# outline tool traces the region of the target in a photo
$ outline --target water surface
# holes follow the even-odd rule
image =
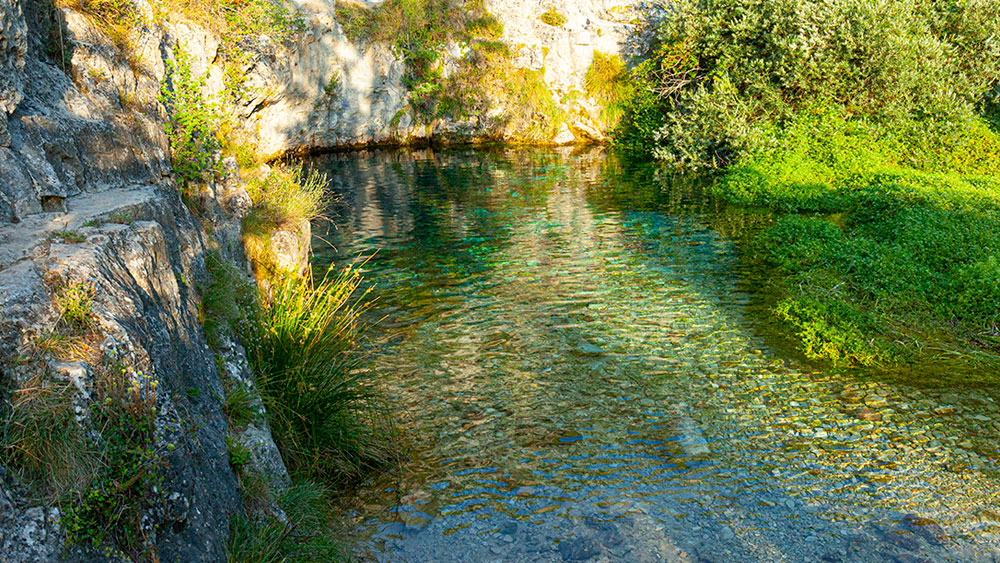
[[[993,390],[918,389],[805,364],[767,314],[766,271],[751,268],[745,239],[774,218],[764,213],[725,206],[707,197],[699,183],[671,181],[655,167],[590,150],[392,151],[335,154],[313,160],[343,197],[331,208],[332,222],[316,225],[318,265],[350,263],[375,254],[361,267],[378,294],[371,366],[390,400],[410,448],[407,462],[393,474],[370,483],[349,516],[356,525],[360,557],[383,561],[841,561],[1000,561],[1000,506],[996,451],[1000,412]]]

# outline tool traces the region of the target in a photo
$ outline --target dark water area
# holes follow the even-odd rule
[[[334,154],[313,158],[309,165],[325,172],[339,198],[330,208],[330,221],[315,225],[316,268],[356,263],[376,290],[369,368],[390,402],[409,454],[402,467],[367,484],[346,512],[360,558],[381,561],[1000,561],[1000,502],[996,452],[1000,410],[991,391],[921,388],[836,372],[805,362],[771,316],[770,274],[749,254],[746,240],[774,219],[767,213],[728,206],[705,194],[706,180],[674,180],[652,163],[636,162],[593,148],[489,151],[401,150]]]

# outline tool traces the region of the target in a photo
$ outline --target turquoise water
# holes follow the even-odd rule
[[[721,204],[704,194],[703,183],[672,180],[657,167],[589,150],[385,151],[327,155],[310,163],[327,173],[340,199],[330,209],[331,221],[315,226],[317,265],[357,263],[375,288],[370,369],[391,402],[409,454],[401,468],[368,484],[349,513],[362,558],[391,561],[660,561],[874,561],[922,557],[932,560],[995,560],[1000,509],[994,445],[1000,428],[993,391],[920,389],[835,373],[804,362],[768,315],[768,272],[755,268],[743,242],[773,217]]]

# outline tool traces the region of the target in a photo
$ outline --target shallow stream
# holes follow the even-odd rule
[[[773,219],[769,214],[725,206],[705,195],[698,183],[671,182],[652,165],[630,162],[596,149],[434,152],[410,150],[333,154],[311,160],[343,197],[331,208],[332,222],[315,226],[317,267],[367,260],[361,268],[377,294],[371,368],[384,387],[408,447],[408,460],[395,472],[367,485],[350,512],[361,558],[383,561],[1000,561],[1000,473],[996,459],[1000,422],[995,390],[918,388],[808,364],[774,326],[767,309],[766,279],[740,242]]]

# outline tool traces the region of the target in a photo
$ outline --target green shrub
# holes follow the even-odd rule
[[[361,328],[360,316],[367,306],[364,301],[367,292],[359,289],[361,278],[356,270],[348,268],[337,275],[328,275],[317,283],[307,279],[290,278],[274,284],[272,298],[261,305],[243,326],[243,340],[277,443],[292,471],[342,483],[363,475],[362,471],[388,461],[375,392],[364,379],[357,350]]]
[[[53,238],[58,239],[66,243],[81,243],[87,240],[86,236],[76,231],[64,230],[59,230],[57,231],[53,231],[50,236]]]
[[[82,334],[94,325],[94,317],[92,313],[92,306],[96,291],[93,284],[81,282],[76,284],[62,283],[56,285],[54,301],[60,314],[60,324],[72,334]]]
[[[147,507],[155,505],[163,500],[162,480],[163,454],[156,446],[156,428],[157,382],[141,372],[112,362],[103,366],[97,378],[91,406],[90,420],[99,438],[99,462],[87,487],[66,491],[60,503],[63,515],[60,523],[70,544],[85,543],[97,548],[111,546],[123,552],[134,561],[153,553],[154,549],[144,528],[143,516]]]
[[[850,0],[782,0],[764,3],[751,0],[686,0],[676,3],[659,25],[657,39],[648,56],[647,75],[666,108],[665,123],[658,131],[657,156],[679,167],[716,167],[730,164],[746,151],[764,150],[771,137],[759,132],[760,125],[781,127],[811,105],[820,104],[841,109],[850,120],[869,120],[874,126],[896,132],[919,132],[922,143],[947,145],[956,128],[972,116],[985,91],[995,83],[1000,72],[1000,53],[989,40],[1000,32],[996,3],[915,0],[860,3]]]
[[[161,89],[160,99],[168,109],[169,118],[164,127],[169,138],[174,171],[183,186],[193,182],[205,181],[220,173],[216,152],[222,147],[216,135],[221,120],[216,106],[204,97],[208,72],[201,76],[194,76],[191,56],[179,42],[174,49],[174,61],[167,61],[167,71]]]
[[[564,15],[557,11],[554,7],[550,7],[538,17],[542,22],[548,25],[556,27],[563,27],[568,20]]]

